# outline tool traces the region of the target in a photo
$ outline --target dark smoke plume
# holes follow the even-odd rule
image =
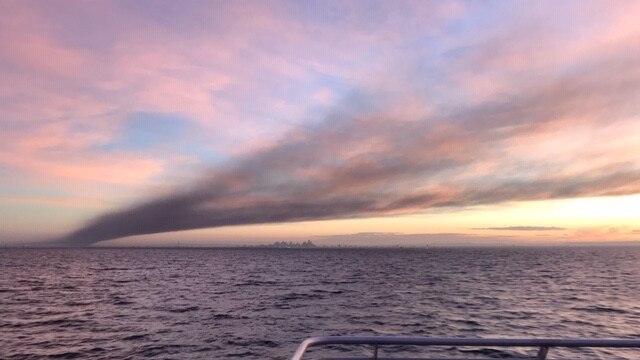
[[[57,244],[69,246],[87,246],[101,241],[134,235],[223,226],[361,217],[418,212],[430,208],[461,207],[512,201],[629,194],[640,193],[640,170],[637,163],[629,162],[565,171],[564,167],[576,161],[587,162],[586,154],[556,154],[540,161],[525,163],[506,150],[505,143],[555,128],[566,130],[573,126],[589,124],[596,127],[621,121],[640,114],[640,60],[624,56],[619,59],[594,63],[577,73],[560,78],[554,82],[516,91],[502,101],[444,111],[428,115],[419,120],[405,118],[402,113],[385,109],[381,98],[371,94],[352,97],[319,124],[291,132],[275,146],[248,156],[226,167],[209,170],[201,180],[190,188],[143,202],[136,206],[105,214],[58,240]],[[477,169],[487,163],[499,164],[492,170],[482,172]]]

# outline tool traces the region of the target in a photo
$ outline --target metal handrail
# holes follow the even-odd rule
[[[537,355],[529,359],[545,360],[549,349],[553,347],[572,348],[592,348],[596,347],[615,348],[640,348],[640,339],[538,339],[480,338],[448,338],[414,337],[374,336],[328,336],[309,338],[301,343],[291,360],[302,360],[307,348],[323,345],[374,345],[373,357],[369,359],[382,360],[378,356],[378,347],[384,345],[443,346],[510,347],[538,347]]]

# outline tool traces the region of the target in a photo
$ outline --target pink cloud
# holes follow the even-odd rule
[[[0,46],[25,70],[12,83],[22,88],[28,99],[23,105],[17,99],[12,105],[15,109],[4,114],[10,118],[21,117],[33,124],[48,121],[52,118],[74,118],[81,122],[98,111],[119,114],[113,121],[120,121],[128,111],[152,111],[184,114],[199,122],[213,138],[217,150],[236,153],[250,143],[262,142],[291,127],[284,122],[264,122],[262,118],[273,112],[273,104],[282,104],[284,100],[272,94],[274,87],[284,87],[287,83],[308,81],[310,69],[334,76],[353,78],[360,77],[353,72],[361,61],[360,53],[376,43],[376,36],[384,36],[396,43],[413,30],[435,32],[442,20],[460,15],[460,6],[452,3],[440,6],[411,3],[411,11],[391,7],[376,15],[385,20],[388,12],[407,12],[412,20],[401,25],[395,30],[371,25],[366,18],[342,20],[330,27],[284,16],[282,5],[256,4],[250,7],[234,4],[225,5],[227,13],[242,15],[233,18],[238,21],[221,18],[221,25],[209,20],[198,7],[181,9],[188,12],[190,17],[172,19],[177,24],[149,22],[148,16],[127,11],[126,6],[112,5],[80,6],[77,10],[88,17],[104,18],[105,14],[125,23],[142,23],[132,27],[123,36],[120,27],[104,28],[104,32],[112,32],[116,38],[107,46],[94,51],[68,45],[81,34],[72,34],[62,40],[55,32],[66,25],[58,23],[63,9],[14,4],[9,7],[18,20],[5,22],[7,38],[0,39]],[[305,116],[306,104],[287,102],[286,119],[292,124]],[[329,101],[327,90],[305,89],[310,97],[323,102]],[[221,91],[231,91],[239,96],[250,93],[253,97],[248,104],[237,98],[219,95]],[[278,38],[278,46],[262,46],[261,41]],[[255,106],[259,111],[250,116],[243,108],[247,105]],[[189,35],[177,33],[175,25],[183,26]],[[355,19],[360,30],[348,31],[353,25]],[[309,42],[309,34],[316,35],[317,41]],[[6,91],[15,93],[16,86],[9,86]],[[363,75],[368,69],[363,68],[356,72]],[[61,104],[60,100],[66,100],[69,106]],[[304,47],[306,51],[302,54],[297,50]],[[105,22],[106,26],[116,26],[111,22]],[[86,29],[101,36],[95,29]],[[352,6],[334,4],[339,8]],[[201,24],[192,27],[188,22]],[[48,78],[42,71],[51,73]],[[216,27],[208,32],[207,27]]]
[[[37,204],[45,204],[65,207],[94,208],[100,209],[105,206],[105,202],[101,200],[84,197],[73,197],[51,196],[0,196],[0,202],[21,202]]]
[[[63,159],[47,158],[36,152],[30,155],[24,153],[4,155],[1,163],[20,169],[37,178],[62,179],[74,181],[128,185],[139,185],[147,182],[162,171],[163,166],[160,161],[147,158],[131,158],[131,154],[122,154],[122,158],[112,155],[92,155],[78,156],[74,154],[69,154],[69,159]]]
[[[86,53],[60,45],[46,35],[46,26],[42,25],[47,21],[36,14],[27,6],[16,2],[4,5],[6,13],[12,13],[11,17],[4,16],[0,21],[0,57],[9,62],[15,67],[26,68],[42,76],[49,75],[71,77],[75,78],[77,74],[88,67],[88,57]]]
[[[106,143],[112,138],[113,134],[110,126],[78,130],[74,129],[75,123],[71,122],[44,123],[30,132],[22,131],[17,134],[6,133],[1,137],[3,141],[0,147],[4,153],[0,160],[0,164],[8,165],[21,170],[36,178],[64,179],[76,182],[92,182],[131,185],[137,185],[145,182],[162,171],[163,166],[161,161],[134,153],[125,153],[115,154],[101,153],[92,147]]]
[[[526,12],[515,12],[510,20],[509,30],[496,33],[494,28],[472,35],[472,46],[459,65],[449,69],[451,77],[468,93],[469,100],[477,103],[498,99],[510,93],[513,88],[536,86],[552,77],[561,76],[563,71],[577,64],[584,64],[595,61],[605,61],[609,56],[625,52],[634,47],[640,34],[640,26],[636,20],[640,15],[640,5],[625,1],[605,4],[590,2],[588,6],[580,3],[564,3],[561,9],[575,15],[570,27],[563,17],[547,16],[548,7],[541,4],[530,4]]]

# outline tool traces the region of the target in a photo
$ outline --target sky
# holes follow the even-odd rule
[[[0,3],[0,245],[26,245],[49,240],[49,244],[80,246],[210,245],[255,244],[287,240],[333,245],[407,245],[530,244],[640,241],[640,21],[640,1],[189,1],[4,1]]]

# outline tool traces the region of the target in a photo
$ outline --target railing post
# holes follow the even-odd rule
[[[538,351],[536,359],[539,360],[546,360],[547,355],[549,350],[549,347],[545,346],[541,346]]]
[[[378,344],[376,344],[374,345],[373,360],[377,360],[378,358]]]

